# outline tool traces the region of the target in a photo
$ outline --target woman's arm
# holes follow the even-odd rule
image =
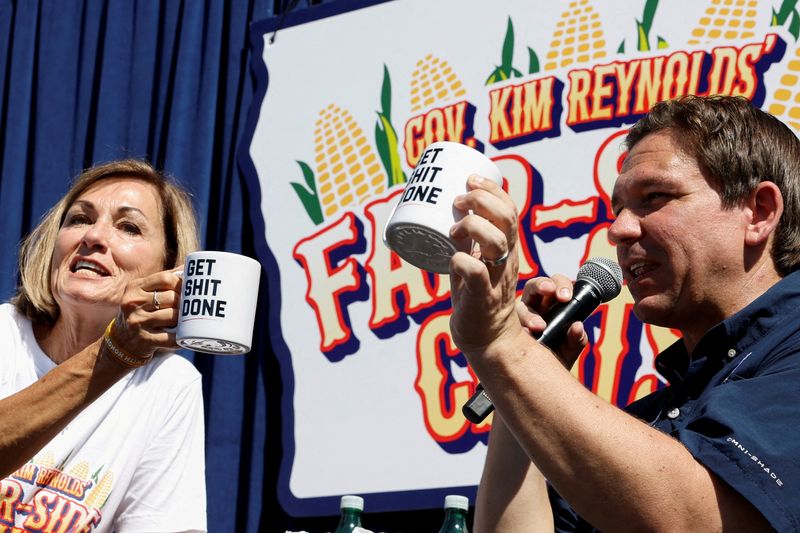
[[[83,410],[134,368],[122,362],[110,349],[101,337],[65,360],[33,384],[7,397],[0,400],[0,478],[8,476],[30,459],[61,431]],[[135,354],[144,362],[159,348],[175,346],[174,334],[163,329],[176,323],[181,281],[170,271],[163,271],[134,281],[125,289],[113,332],[114,345],[130,354]],[[163,301],[158,310],[152,307],[152,290],[158,290]]]
[[[0,472],[0,478],[7,477],[32,457],[53,438],[86,407],[131,370],[111,358],[100,338],[83,350],[46,374],[39,380],[24,389],[0,401]]]

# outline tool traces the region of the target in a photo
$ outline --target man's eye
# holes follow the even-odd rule
[[[646,201],[651,202],[662,200],[668,198],[668,194],[661,192],[651,192],[646,195],[645,198]]]

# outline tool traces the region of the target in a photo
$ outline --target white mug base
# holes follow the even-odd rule
[[[449,238],[430,228],[415,223],[399,222],[387,227],[386,236],[387,244],[404,260],[418,268],[428,271],[443,274],[449,273],[449,263],[451,258],[457,250],[456,246]]]
[[[225,340],[216,339],[201,337],[185,337],[176,340],[176,343],[182,347],[190,349],[194,351],[212,354],[219,354],[240,355],[250,352],[250,347],[237,343]]]

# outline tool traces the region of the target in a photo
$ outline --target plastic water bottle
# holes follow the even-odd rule
[[[468,533],[468,529],[466,524],[469,501],[467,497],[456,495],[447,495],[444,502],[445,516],[444,521],[438,533]]]
[[[341,497],[340,510],[340,521],[333,533],[351,533],[355,527],[361,527],[361,514],[364,508],[364,501],[362,497],[353,495],[346,495]]]

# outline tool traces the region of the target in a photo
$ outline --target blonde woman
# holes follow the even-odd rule
[[[145,161],[123,160],[90,168],[81,174],[64,197],[48,213],[22,244],[19,263],[21,283],[11,303],[0,305],[0,340],[4,349],[0,359],[0,466],[1,522],[30,530],[144,532],[205,531],[204,432],[200,373],[186,360],[170,352],[175,347],[174,334],[165,329],[175,325],[181,279],[173,273],[188,253],[198,247],[197,224],[188,195]]]

